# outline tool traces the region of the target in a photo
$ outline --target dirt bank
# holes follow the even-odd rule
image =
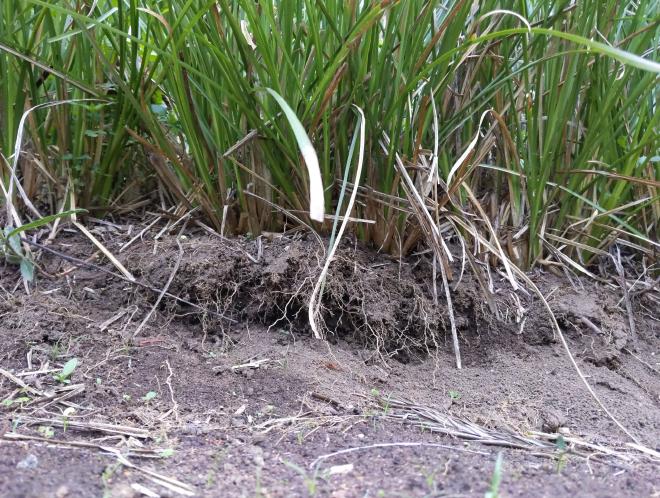
[[[446,307],[441,296],[434,305],[431,262],[424,254],[400,261],[345,243],[324,290],[322,316],[330,342],[312,340],[306,320],[306,300],[324,253],[315,240],[300,236],[228,241],[194,234],[178,245],[174,239],[139,241],[120,251],[132,237],[113,227],[95,232],[135,277],[158,290],[170,283],[169,292],[196,306],[164,297],[150,315],[159,294],[45,253],[40,261],[44,272],[31,295],[26,295],[13,268],[0,269],[0,389],[3,438],[0,442],[0,495],[5,496],[148,496],[149,490],[163,496],[338,496],[482,496],[490,489],[498,453],[502,451],[501,496],[651,496],[660,492],[657,461],[625,446],[629,440],[599,408],[578,379],[537,301],[523,293],[514,294],[503,277],[493,272],[493,314],[477,282],[467,271],[453,293],[464,368],[455,369]],[[657,316],[650,316],[644,294],[634,301],[637,342],[633,342],[617,289],[589,281],[537,274],[533,278],[548,297],[579,365],[604,403],[635,437],[652,449],[660,450],[660,394]],[[61,234],[52,248],[84,260],[95,254],[93,246],[79,236]],[[52,378],[71,357],[79,361],[70,378]]]

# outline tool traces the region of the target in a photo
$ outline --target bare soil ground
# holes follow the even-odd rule
[[[311,339],[304,306],[323,255],[316,241],[299,236],[230,241],[192,234],[179,247],[174,239],[138,241],[119,251],[130,238],[121,227],[99,226],[94,232],[136,277],[156,289],[169,285],[169,292],[209,312],[164,296],[156,308],[158,293],[45,253],[40,258],[43,272],[30,296],[25,294],[15,267],[0,269],[0,496],[7,497],[157,496],[262,497],[316,496],[355,497],[482,496],[491,489],[497,455],[502,452],[500,496],[660,496],[659,460],[626,445],[631,440],[603,413],[577,377],[538,302],[522,293],[513,294],[502,277],[494,272],[494,311],[488,307],[476,282],[467,273],[453,293],[465,368],[456,370],[443,298],[434,305],[430,263],[423,254],[399,261],[345,243],[324,290],[322,315],[329,342]],[[577,362],[604,403],[635,437],[654,452],[660,450],[660,370],[658,317],[648,312],[653,301],[642,294],[634,301],[637,341],[632,340],[618,289],[584,280],[537,274],[534,278],[556,312]],[[64,232],[51,247],[69,255],[87,260],[96,251],[86,239]],[[80,361],[68,382],[53,377],[71,357]],[[116,271],[105,261],[99,266]]]

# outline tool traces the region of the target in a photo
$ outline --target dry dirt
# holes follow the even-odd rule
[[[119,248],[130,239],[123,227],[101,226],[94,231],[136,277],[156,289],[166,285],[177,264],[168,292],[207,309],[208,313],[165,296],[135,337],[135,333],[158,299],[157,293],[46,253],[41,255],[42,274],[28,296],[14,267],[0,268],[0,434],[0,497],[179,496],[187,490],[199,497],[286,497],[309,496],[362,497],[485,496],[495,475],[501,475],[500,496],[660,496],[659,461],[625,446],[630,440],[599,408],[573,370],[538,301],[523,293],[513,294],[502,276],[493,273],[495,314],[489,309],[476,282],[467,273],[453,293],[464,369],[455,369],[446,307],[442,298],[434,305],[430,263],[423,254],[399,261],[345,243],[325,288],[322,314],[329,342],[311,339],[304,306],[323,255],[316,241],[300,236],[227,241],[192,233],[182,242],[182,257],[174,239],[136,241],[123,252]],[[648,312],[653,301],[643,294],[634,301],[637,342],[632,341],[617,289],[585,280],[537,274],[533,276],[555,311],[577,362],[606,406],[639,441],[652,450],[660,450],[660,370],[658,317]],[[516,435],[530,438],[534,431],[564,435],[536,451],[503,447],[439,433],[421,427],[393,403],[396,398],[446,417],[463,427],[473,427],[515,442]],[[62,233],[51,248],[84,260],[95,253],[92,245],[78,235]],[[52,377],[72,357],[79,361],[67,384]],[[145,469],[182,483],[178,492],[147,475]],[[115,434],[118,425],[134,428],[133,437]],[[600,449],[575,447],[571,439],[601,445]],[[496,458],[502,452],[501,474],[495,472]],[[96,263],[114,271],[107,262]],[[604,454],[605,447],[619,452]]]

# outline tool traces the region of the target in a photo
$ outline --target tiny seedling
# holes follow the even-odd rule
[[[75,370],[78,364],[78,358],[73,358],[66,362],[61,371],[53,375],[53,378],[57,381],[63,384],[69,384],[71,376]]]
[[[502,452],[499,452],[495,463],[495,467],[493,473],[491,481],[490,489],[484,494],[485,498],[499,498],[499,490],[502,478],[502,474],[503,456]]]
[[[283,460],[282,463],[288,467],[293,470],[301,476],[305,485],[310,496],[316,496],[318,492],[318,479],[321,478],[325,479],[326,478],[317,466],[314,471],[311,475],[302,468],[294,463],[287,461]]]
[[[386,416],[389,414],[390,410],[390,396],[388,396],[383,405],[383,415]]]
[[[157,393],[154,391],[150,391],[146,393],[146,395],[141,399],[146,403],[148,403],[153,400],[157,397]]]
[[[104,470],[101,476],[101,479],[104,487],[103,498],[111,498],[112,494],[110,488],[110,481],[115,473],[121,466],[123,464],[119,463],[114,463],[107,466]]]
[[[386,415],[388,414],[390,409],[389,400],[389,395],[388,398],[384,400],[383,407],[383,414]],[[382,398],[382,394],[381,394],[380,390],[376,389],[377,388],[372,388],[371,391],[371,395],[376,398]]]
[[[261,479],[262,475],[262,470],[261,466],[257,466],[256,470],[255,481],[255,498],[262,498],[264,495],[262,487]]]
[[[263,415],[269,415],[273,413],[275,409],[274,405],[266,405],[263,409]]]
[[[21,233],[44,226],[60,218],[64,218],[73,214],[86,212],[87,211],[78,209],[45,216],[16,228],[9,226],[0,230],[0,256],[4,255],[6,261],[11,264],[19,265],[21,275],[25,282],[32,282],[34,279],[34,272],[35,266],[29,253],[23,250],[21,238]]]
[[[52,361],[56,361],[59,357],[62,351],[62,348],[59,340],[58,340],[50,347],[49,356]]]
[[[22,396],[17,398],[11,399],[9,398],[2,401],[2,406],[8,408],[16,404],[22,405],[23,403],[27,403],[31,401],[31,398],[26,396]]]
[[[556,445],[558,453],[556,464],[556,471],[559,475],[566,466],[568,462],[568,452],[566,442],[563,436],[559,434],[556,440]]]
[[[207,471],[206,486],[211,487],[215,482],[216,478],[216,474],[219,468],[222,461],[225,457],[228,449],[224,449],[219,451],[214,455],[212,463]]]
[[[438,486],[437,477],[438,469],[432,470],[428,470],[423,468],[420,472],[422,476],[424,476],[426,484],[432,496],[436,496],[438,493]]]
[[[54,430],[52,427],[48,426],[39,426],[38,429],[39,434],[40,434],[45,438],[49,439],[53,437],[54,435]]]
[[[448,393],[451,399],[455,401],[461,398],[461,393],[457,391],[453,390],[450,390]]]
[[[174,455],[174,449],[172,448],[167,448],[160,451],[160,456],[164,458],[168,458]]]
[[[69,417],[75,413],[76,409],[72,407],[68,407],[62,412],[63,431],[66,432],[68,426],[69,418]]]

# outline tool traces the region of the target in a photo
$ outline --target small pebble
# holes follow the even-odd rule
[[[186,423],[182,429],[182,433],[186,435],[198,435],[202,432],[201,431],[199,426],[193,423]]]
[[[37,457],[33,454],[29,454],[28,456],[19,462],[16,466],[17,469],[33,469],[38,467],[39,462]]]
[[[58,498],[65,498],[69,496],[70,492],[69,488],[65,485],[60,485],[57,489],[55,493],[55,497]]]
[[[263,456],[263,450],[261,447],[257,446],[252,446],[253,458],[254,463],[258,467],[263,467],[265,462]]]
[[[542,410],[541,415],[542,424],[541,427],[543,431],[551,433],[557,432],[557,430],[565,425],[565,420],[563,414],[557,410],[550,408],[546,408]]]
[[[231,425],[234,427],[243,427],[246,425],[245,422],[242,418],[236,417],[231,419]]]
[[[266,439],[266,435],[261,433],[254,433],[252,437],[252,443],[256,445],[264,443]]]
[[[126,483],[119,483],[114,486],[108,490],[110,496],[114,498],[136,498],[142,494],[139,494]]]

